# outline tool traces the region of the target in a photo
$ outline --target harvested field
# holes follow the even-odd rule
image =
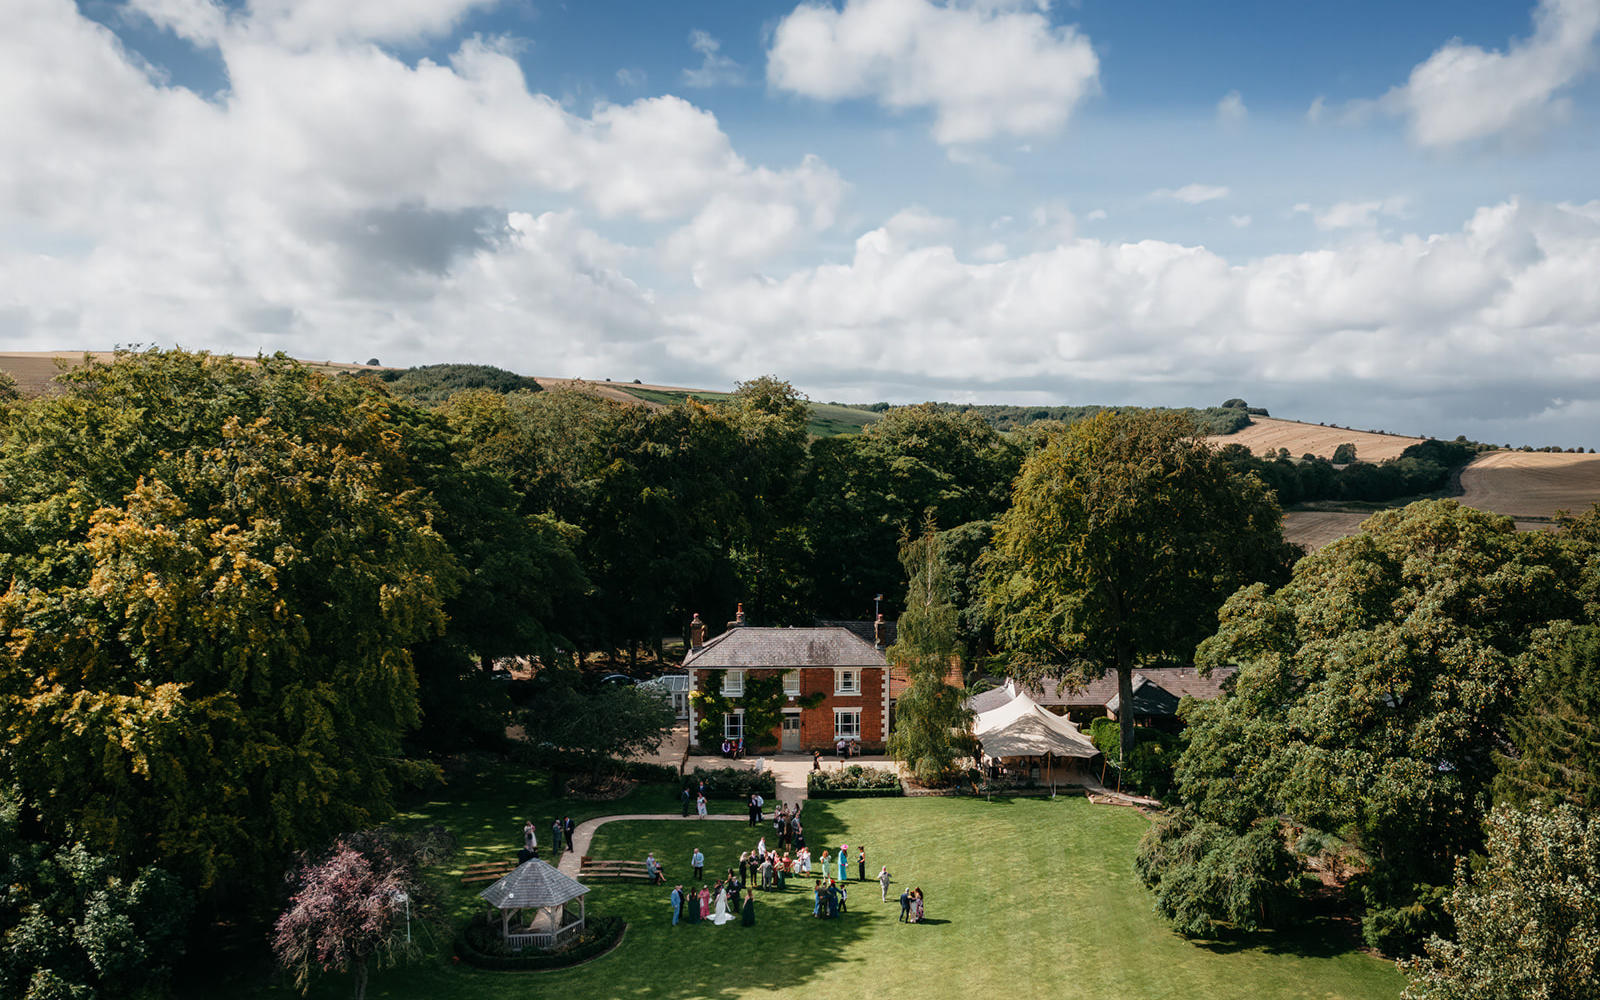
[[[1320,548],[1341,538],[1359,533],[1361,523],[1371,514],[1315,511],[1289,511],[1284,514],[1284,536],[1288,541],[1304,546],[1308,551]]]
[[[1549,518],[1562,509],[1578,512],[1600,501],[1600,455],[1510,451],[1485,453],[1479,456],[1462,471],[1463,505],[1515,516]]]
[[[1290,542],[1304,546],[1310,552],[1340,539],[1360,533],[1362,524],[1372,513],[1321,511],[1287,511],[1284,515],[1284,536]],[[1535,520],[1514,520],[1517,531],[1538,531],[1551,529],[1553,525],[1549,521]]]
[[[1358,460],[1370,462],[1399,457],[1406,447],[1422,442],[1421,438],[1369,432],[1256,416],[1252,424],[1230,435],[1212,436],[1206,440],[1218,445],[1242,444],[1258,455],[1267,449],[1287,448],[1294,459],[1309,453],[1329,459],[1338,445],[1347,442],[1355,444]]]

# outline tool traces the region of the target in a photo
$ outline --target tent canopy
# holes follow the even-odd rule
[[[974,735],[982,744],[983,753],[994,758],[1043,756],[1047,754],[1089,760],[1100,753],[1071,721],[1045,710],[1024,692],[1018,691],[1010,701],[977,715],[974,721]]]

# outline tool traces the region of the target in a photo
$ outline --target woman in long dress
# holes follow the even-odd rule
[[[718,890],[711,920],[715,925],[720,926],[734,919],[728,908],[727,895],[727,890],[725,885]]]
[[[837,856],[838,881],[843,882],[847,880],[848,870],[848,859],[849,849],[848,845],[842,845]]]
[[[755,922],[755,901],[753,891],[747,889],[745,899],[742,906],[741,919],[742,926],[749,927],[754,926]]]
[[[710,913],[711,894],[709,888],[702,886],[699,895],[700,916],[702,920],[709,919]]]
[[[922,922],[924,911],[923,891],[918,886],[913,892],[913,903],[911,921],[915,923]]]
[[[697,796],[696,803],[697,814],[702,819],[706,817],[707,813],[707,801],[705,795],[702,793]]]

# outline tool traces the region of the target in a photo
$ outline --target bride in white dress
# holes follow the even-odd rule
[[[715,925],[720,926],[734,919],[733,915],[729,912],[727,904],[727,890],[725,886],[718,891],[715,901],[711,920]]]

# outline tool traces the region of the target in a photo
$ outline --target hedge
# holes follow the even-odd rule
[[[817,799],[840,798],[899,797],[904,795],[904,787],[898,785],[887,788],[853,788],[819,789],[809,791],[809,796]]]
[[[817,797],[882,797],[903,795],[903,788],[896,772],[853,764],[836,771],[810,771],[807,778],[808,794]]]
[[[636,780],[653,783],[678,783],[681,777],[678,768],[672,766],[643,761],[628,761],[623,768],[623,773],[626,777]]]
[[[477,968],[493,971],[529,971],[559,969],[579,964],[607,952],[619,942],[628,925],[620,917],[606,916],[590,918],[586,921],[585,938],[580,944],[555,953],[532,952],[504,955],[489,954],[472,943],[473,931],[482,928],[498,933],[498,920],[492,926],[485,913],[474,918],[456,937],[455,951],[462,961]]]
[[[695,789],[702,780],[706,785],[706,794],[709,799],[746,799],[753,793],[757,793],[768,799],[775,796],[775,777],[770,770],[758,772],[743,768],[725,768],[705,769],[697,767],[684,778],[684,783]]]

